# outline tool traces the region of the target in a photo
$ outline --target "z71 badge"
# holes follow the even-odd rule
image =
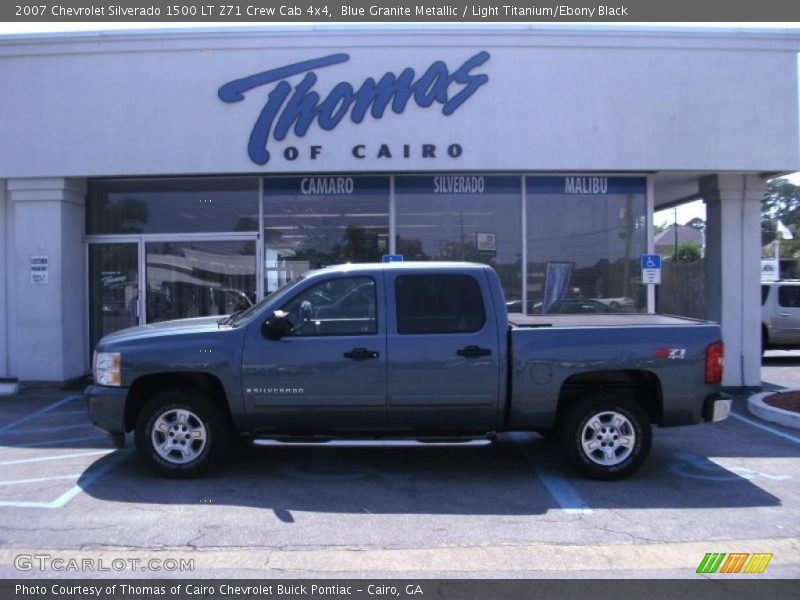
[[[660,348],[654,353],[653,357],[656,359],[673,359],[680,360],[685,359],[686,353],[686,348]]]

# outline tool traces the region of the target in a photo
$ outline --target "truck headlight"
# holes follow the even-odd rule
[[[121,374],[121,354],[113,352],[101,352],[95,353],[94,366],[94,379],[97,384],[107,386],[120,386],[122,381]]]

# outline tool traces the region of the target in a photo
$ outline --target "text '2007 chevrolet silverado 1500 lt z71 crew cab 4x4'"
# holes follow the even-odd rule
[[[159,323],[117,332],[100,340],[94,358],[94,384],[85,391],[92,420],[118,443],[132,430],[140,456],[161,474],[178,477],[194,476],[221,459],[233,435],[286,440],[340,438],[471,438],[509,431],[537,431],[558,440],[573,465],[584,475],[599,479],[617,479],[632,473],[643,463],[651,445],[651,425],[672,426],[724,419],[731,401],[719,392],[723,351],[718,324],[650,314],[508,316],[498,275],[486,265],[459,263],[395,263],[334,266],[309,273],[238,314]]]

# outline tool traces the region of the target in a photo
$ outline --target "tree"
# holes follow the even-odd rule
[[[679,262],[693,262],[701,259],[701,249],[697,244],[687,241],[678,243],[677,260]],[[675,262],[675,251],[674,246],[670,246],[665,250],[664,260]]]
[[[777,221],[779,220],[791,230],[794,235],[794,240],[781,240],[781,257],[791,257],[800,255],[800,186],[795,185],[786,179],[774,179],[767,182],[767,189],[762,204],[762,245],[771,244],[777,237]]]

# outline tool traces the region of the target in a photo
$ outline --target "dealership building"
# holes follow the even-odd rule
[[[329,264],[379,261],[390,254],[408,260],[466,260],[491,264],[499,273],[511,311],[568,312],[588,307],[627,312],[656,310],[656,292],[643,280],[642,257],[653,252],[653,212],[698,198],[706,202],[706,317],[721,322],[727,348],[725,385],[746,388],[760,385],[760,205],[767,178],[800,170],[800,124],[798,120],[798,33],[783,31],[589,27],[396,27],[292,28],[14,36],[0,40],[0,381],[65,381],[88,373],[93,345],[107,332],[175,318],[228,313],[251,304],[305,271]]]

